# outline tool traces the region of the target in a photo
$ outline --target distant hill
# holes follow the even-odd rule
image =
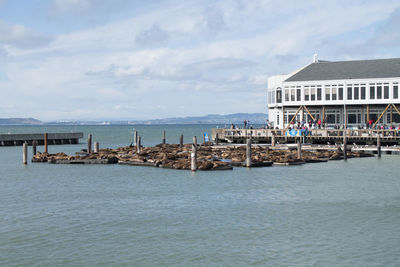
[[[40,125],[45,124],[41,121],[33,118],[0,118],[0,125]]]
[[[237,124],[242,124],[244,120],[249,120],[251,124],[261,124],[265,123],[267,118],[267,114],[261,113],[238,113],[234,114],[221,115],[217,114],[212,114],[204,116],[194,117],[181,117],[173,118],[157,119],[145,121],[138,121],[134,123],[153,124],[232,124],[230,123]]]
[[[141,124],[149,125],[166,124],[239,124],[243,124],[244,119],[250,121],[250,124],[265,124],[268,115],[263,113],[237,113],[233,114],[222,115],[216,114],[211,114],[204,116],[199,116],[179,117],[148,120],[134,120],[130,121],[126,120],[122,121],[115,120],[105,121],[81,121],[77,120],[69,121],[61,121],[45,122],[32,118],[0,118],[0,125],[118,125]]]

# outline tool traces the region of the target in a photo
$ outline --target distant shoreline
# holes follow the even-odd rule
[[[204,116],[194,117],[183,117],[147,120],[73,120],[53,121],[45,122],[32,118],[0,118],[0,126],[21,126],[25,125],[38,126],[42,125],[45,126],[49,126],[56,125],[54,126],[81,125],[153,125],[194,125],[198,124],[209,125],[223,125],[234,124],[238,125],[243,124],[243,120],[248,120],[252,125],[265,124],[268,117],[268,115],[263,113],[236,113],[226,115],[212,114]]]

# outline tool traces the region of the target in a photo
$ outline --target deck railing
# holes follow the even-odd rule
[[[325,137],[338,138],[343,137],[345,133],[349,137],[375,138],[379,135],[383,138],[400,138],[400,130],[389,130],[367,129],[345,129],[312,129],[308,131],[307,137]],[[279,137],[285,137],[288,129],[226,129],[213,129],[213,138],[215,138],[217,133],[219,139],[246,138],[250,137],[261,138],[271,138],[272,136]]]

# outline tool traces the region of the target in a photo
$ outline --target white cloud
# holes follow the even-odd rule
[[[22,49],[35,47],[42,46],[49,43],[52,39],[50,37],[35,31],[26,27],[22,25],[15,24],[13,25],[6,22],[0,20],[0,44],[12,46],[15,46]]]
[[[25,95],[32,100],[25,111],[44,109],[36,100],[47,99],[54,107],[47,108],[47,112],[38,111],[38,117],[44,119],[83,117],[102,118],[112,115],[116,118],[133,116],[129,107],[134,107],[138,114],[149,114],[155,118],[160,117],[211,113],[229,113],[242,105],[244,112],[264,112],[266,98],[260,97],[265,93],[267,77],[272,74],[288,73],[311,61],[312,54],[317,51],[323,59],[347,58],[348,51],[338,54],[339,38],[361,30],[374,31],[377,23],[385,25],[385,21],[400,3],[388,0],[383,6],[377,1],[366,2],[360,1],[342,3],[335,1],[285,1],[285,7],[278,1],[252,1],[226,0],[213,2],[195,1],[169,1],[141,14],[102,25],[56,36],[52,42],[43,42],[40,46],[22,45],[24,38],[35,36],[34,31],[22,26],[21,35],[13,25],[7,24],[3,32],[12,34],[0,35],[0,43],[7,44],[4,48],[8,56],[7,61],[0,64],[8,80],[0,82],[0,89],[13,88],[12,92],[0,102],[12,104],[23,114],[24,109],[18,96]],[[95,0],[77,0],[63,1],[53,0],[53,7],[65,13],[81,10],[91,10]],[[389,43],[390,32],[382,31],[382,42]],[[393,14],[388,23],[395,30],[398,23]],[[112,2],[103,0],[97,3],[105,8]],[[182,110],[176,110],[178,106],[187,107],[187,114],[182,114]],[[349,43],[354,40],[353,36],[344,40]],[[166,107],[161,113],[156,106]],[[243,98],[250,103],[243,106]],[[217,104],[222,98],[225,104]],[[97,111],[100,104],[103,111]]]

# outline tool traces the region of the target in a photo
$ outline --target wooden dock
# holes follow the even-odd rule
[[[32,145],[33,141],[36,141],[37,145],[44,145],[45,141],[45,133],[37,133],[35,134],[0,134],[0,146],[22,146],[26,141],[30,145]],[[78,144],[80,138],[83,138],[83,132],[78,132],[76,133],[48,133],[48,144],[51,145],[76,144]]]
[[[378,136],[382,145],[400,145],[400,130],[381,130],[371,129],[355,130],[349,129],[345,130],[327,129],[311,129],[305,137],[301,137],[303,142],[315,144],[342,144],[345,135],[349,144],[366,145],[372,145],[377,144]],[[283,144],[294,143],[298,140],[299,136],[288,136],[288,129],[240,129],[218,128],[212,128],[212,137],[215,143],[223,143],[244,144],[247,139],[251,137],[253,143],[264,144],[278,143]]]

